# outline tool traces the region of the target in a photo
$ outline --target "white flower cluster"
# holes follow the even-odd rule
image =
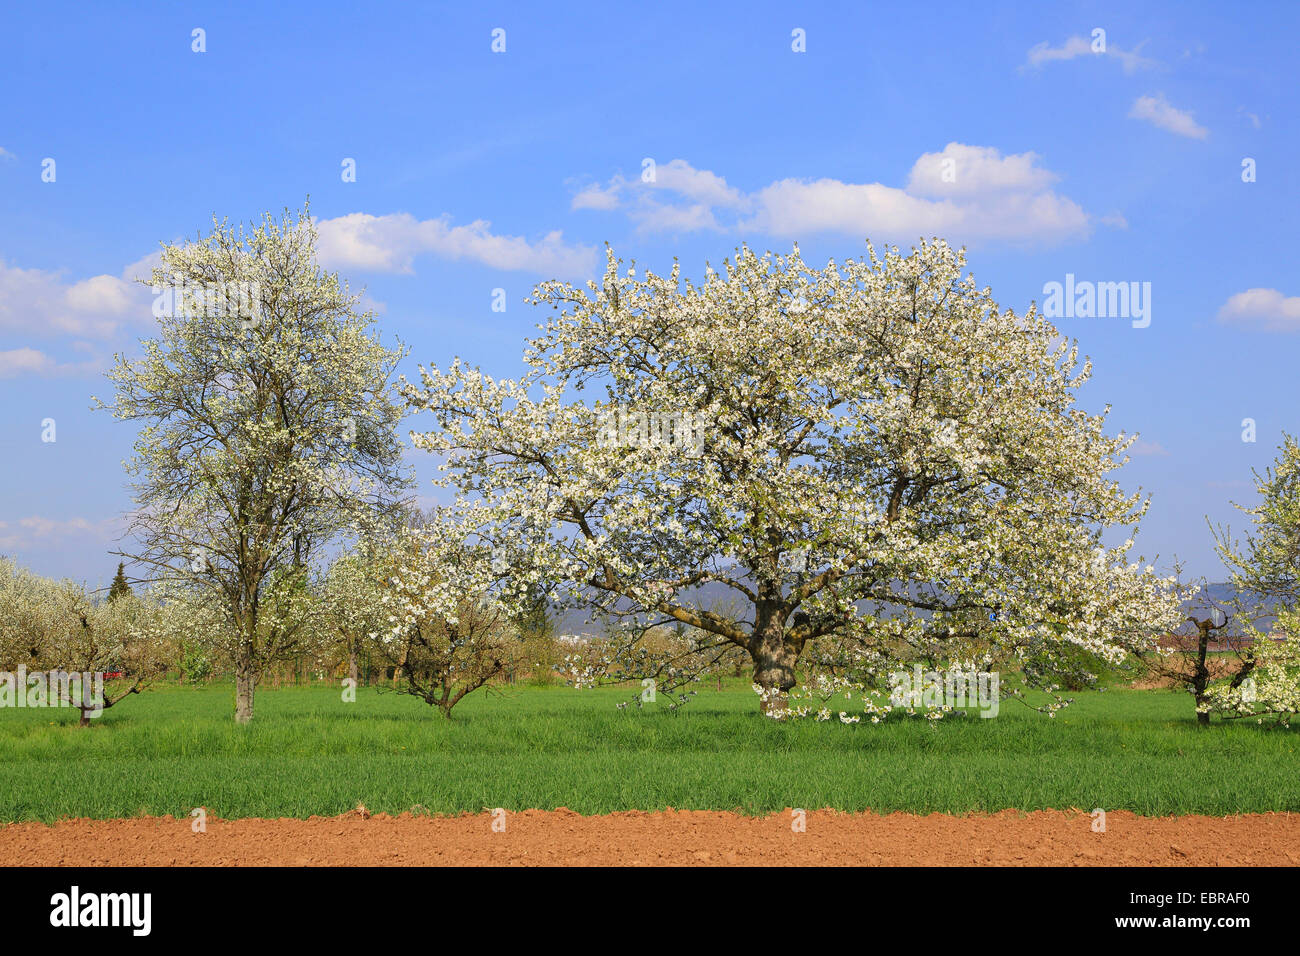
[[[1197,710],[1234,718],[1253,718],[1262,723],[1266,717],[1288,727],[1292,716],[1300,712],[1300,612],[1289,608],[1279,615],[1278,625],[1280,633],[1277,637],[1255,630],[1251,650],[1254,666],[1240,682],[1224,681],[1212,685],[1207,689],[1206,699]]]

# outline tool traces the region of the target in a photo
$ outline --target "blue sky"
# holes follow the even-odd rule
[[[407,369],[459,355],[499,376],[518,374],[522,341],[541,317],[521,302],[539,279],[594,275],[604,245],[657,271],[678,257],[693,276],[741,243],[782,252],[796,240],[811,263],[862,254],[864,239],[906,245],[935,233],[968,248],[970,268],[1004,305],[1022,310],[1054,280],[1151,283],[1150,325],[1137,329],[1127,317],[1058,319],[1097,367],[1081,398],[1091,410],[1111,403],[1113,430],[1140,431],[1143,439],[1121,480],[1154,496],[1138,545],[1147,556],[1184,557],[1191,574],[1223,577],[1203,518],[1234,518],[1230,500],[1251,501],[1250,471],[1271,461],[1283,430],[1300,431],[1300,313],[1295,42],[1300,8],[1279,2],[1239,10],[1206,4],[1039,4],[809,5],[784,3],[399,6],[283,2],[266,9],[240,4],[3,4],[0,50],[0,549],[42,572],[107,583],[116,561],[108,554],[129,503],[120,464],[134,437],[130,426],[89,410],[90,395],[108,393],[102,372],[115,350],[132,351],[151,325],[148,290],[129,284],[162,242],[195,235],[215,214],[241,221],[311,199],[326,262],[368,293],[386,329],[412,345]],[[507,312],[491,311],[495,288],[506,289]],[[1257,441],[1242,441],[1244,418],[1255,419]],[[56,420],[56,441],[41,441],[45,418]],[[342,163],[356,160],[356,182],[343,182]],[[655,183],[642,183],[644,160],[655,160]],[[495,28],[504,29],[505,52],[492,52]],[[1243,160],[1254,160],[1255,182],[1243,182]]]

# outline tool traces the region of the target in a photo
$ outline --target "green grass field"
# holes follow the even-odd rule
[[[1122,689],[1076,694],[1076,703],[1053,719],[1004,700],[1000,716],[851,726],[807,721],[781,725],[758,716],[754,694],[738,680],[721,692],[706,690],[683,711],[615,709],[630,691],[519,687],[464,700],[450,723],[414,698],[362,688],[355,704],[343,704],[337,688],[311,687],[258,691],[254,724],[241,728],[232,722],[233,688],[160,686],[111,710],[84,731],[68,710],[0,710],[0,821],[165,814],[184,816],[197,805],[220,817],[333,815],[363,804],[373,812],[449,812],[564,807],[585,813],[665,807],[727,809],[759,814],[788,807],[957,812],[1044,808],[1127,809],[1146,815],[1300,810],[1300,732],[1236,723],[1196,727],[1187,695]]]

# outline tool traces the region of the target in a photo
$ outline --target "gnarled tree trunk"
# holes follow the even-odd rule
[[[754,662],[754,682],[764,691],[764,699],[761,706],[764,714],[777,719],[784,719],[788,704],[787,693],[795,683],[798,652],[786,638],[785,627],[785,609],[774,602],[760,601],[756,609],[755,622],[748,649]]]

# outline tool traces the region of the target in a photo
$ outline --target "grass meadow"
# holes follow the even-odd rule
[[[447,813],[565,807],[585,814],[670,807],[764,813],[790,807],[950,813],[1042,808],[1125,809],[1146,815],[1300,810],[1300,731],[1221,722],[1199,728],[1186,694],[1122,688],[1077,693],[1074,704],[1052,719],[1007,700],[996,719],[950,718],[933,725],[921,718],[855,726],[805,721],[782,725],[760,717],[748,682],[736,679],[719,691],[711,687],[676,714],[659,705],[617,710],[632,690],[518,686],[466,698],[450,722],[413,697],[362,687],[355,703],[343,703],[338,687],[317,686],[258,691],[254,723],[240,727],[232,721],[233,686],[159,686],[112,709],[83,731],[71,710],[6,710],[0,713],[0,821],[173,814],[182,817],[199,805],[221,818],[335,815],[364,804],[370,811]]]

